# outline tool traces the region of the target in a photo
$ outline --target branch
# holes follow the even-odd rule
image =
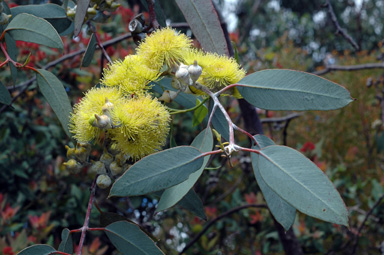
[[[83,226],[81,229],[81,236],[77,252],[77,255],[82,255],[82,250],[86,234],[87,230],[89,230],[89,223],[91,211],[93,205],[94,197],[95,199],[96,187],[96,181],[98,176],[96,176],[94,180],[90,189],[91,192],[89,200],[88,205],[87,211]]]
[[[328,7],[328,11],[331,17],[331,19],[336,28],[336,34],[340,34],[341,35],[357,50],[361,49],[360,48],[359,46],[347,32],[339,25],[338,21],[331,4],[330,5],[330,0],[327,0],[327,2],[325,6]]]
[[[248,204],[242,206],[236,207],[220,215],[209,222],[205,225],[204,229],[187,244],[179,254],[180,255],[184,253],[188,249],[196,242],[197,242],[204,233],[215,223],[221,219],[226,217],[232,214],[241,210],[246,209],[251,207],[258,208],[267,208],[267,205],[263,204]]]
[[[363,221],[358,229],[358,232],[357,232],[354,244],[353,249],[351,254],[355,254],[356,250],[358,245],[359,237],[365,224],[369,217],[373,212],[380,204],[383,199],[384,199],[384,195],[382,195],[373,206],[367,213]]]
[[[322,70],[314,72],[313,73],[313,74],[318,75],[323,75],[328,73],[332,71],[355,71],[359,70],[376,69],[383,69],[384,67],[384,63],[366,63],[368,64],[351,65],[347,66],[333,65],[326,66],[326,68]]]

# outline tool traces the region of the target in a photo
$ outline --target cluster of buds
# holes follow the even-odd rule
[[[113,149],[111,145],[109,149],[105,149],[99,160],[88,163],[91,148],[90,144],[82,144],[78,143],[76,148],[71,148],[66,145],[68,161],[63,164],[71,174],[76,174],[80,173],[84,166],[91,164],[87,172],[88,176],[94,178],[98,175],[96,182],[99,188],[105,189],[109,187],[112,183],[112,179],[121,174],[130,166],[128,163],[129,156],[125,154]]]
[[[67,150],[67,155],[68,161],[64,163],[64,165],[69,172],[73,174],[79,174],[81,170],[88,160],[90,154],[91,148],[92,147],[88,144],[78,143],[77,144],[75,148],[70,148],[70,147],[66,145],[65,147]]]
[[[89,175],[93,178],[98,175],[96,182],[99,188],[104,189],[108,188],[112,184],[112,180],[117,176],[123,173],[130,166],[127,162],[129,158],[129,156],[125,154],[120,152],[121,153],[114,154],[116,151],[110,148],[110,150],[105,150],[101,156],[99,161],[93,161],[91,166],[88,171],[88,175]]]
[[[196,59],[193,64],[188,66],[182,63],[178,66],[175,73],[175,77],[172,79],[171,84],[173,88],[177,89],[177,92],[173,91],[165,90],[159,100],[168,103],[173,101],[179,93],[181,91],[189,94],[193,94],[190,89],[190,86],[193,86],[199,78],[202,73],[202,67],[198,65]]]
[[[92,0],[89,7],[86,12],[85,21],[90,20],[96,21],[99,22],[104,22],[108,16],[104,14],[104,10],[110,12],[115,10],[121,5],[112,0]],[[74,18],[76,14],[77,5],[76,5],[72,8],[68,7],[67,10],[67,16],[70,18]]]

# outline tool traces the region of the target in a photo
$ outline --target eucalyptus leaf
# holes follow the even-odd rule
[[[203,104],[194,111],[193,120],[193,126],[196,126],[200,124],[204,119],[207,115],[208,114],[208,110],[206,106]],[[201,102],[198,98],[196,104],[197,105],[201,103]]]
[[[166,17],[163,11],[163,10],[160,5],[159,1],[155,1],[154,7],[156,16],[158,22],[161,27],[165,27],[167,26],[166,21]],[[141,0],[141,2],[147,11],[149,11],[147,1],[145,0]]]
[[[55,249],[50,246],[41,244],[36,244],[38,245],[33,245],[24,249],[18,253],[16,254],[19,255],[49,255],[56,251]]]
[[[16,46],[16,42],[9,34],[5,34],[5,41],[7,48],[7,52],[11,59],[15,61],[17,61],[18,50]],[[16,84],[17,78],[18,69],[11,63],[9,62],[13,84]]]
[[[78,0],[77,3],[76,12],[74,22],[74,36],[78,36],[80,32],[85,19],[90,2],[90,0]]]
[[[321,77],[312,74],[299,71],[280,69],[270,69],[253,73],[247,76],[238,82],[238,90],[245,100],[257,107],[268,110],[329,110],[341,108],[353,101],[348,90],[337,84]]]
[[[204,157],[204,161],[200,169],[190,175],[188,179],[172,187],[165,190],[162,195],[157,208],[156,211],[159,211],[167,209],[173,206],[181,200],[190,191],[201,175],[209,160],[209,156]],[[192,146],[198,148],[200,151],[205,152],[211,151],[213,146],[213,138],[211,129],[209,127],[202,131],[194,140],[191,145]]]
[[[11,96],[8,90],[2,82],[0,80],[0,103],[4,104],[9,105],[11,104],[12,100]]]
[[[200,0],[176,0],[176,2],[182,12],[192,31],[203,48],[206,51],[217,53],[220,55],[229,55],[228,47],[226,41],[221,25],[218,15],[213,5],[212,1]]]
[[[112,223],[105,228],[105,232],[108,237],[114,246],[124,255],[133,255],[131,254],[140,255],[158,255],[164,254],[148,236],[143,232],[140,229],[137,225],[130,223],[126,221],[120,221]]]
[[[95,34],[92,34],[91,38],[89,42],[85,53],[82,60],[82,64],[80,64],[84,67],[88,67],[90,64],[94,55],[94,54],[96,47],[97,43]]]
[[[298,210],[307,215],[333,223],[348,226],[348,211],[342,199],[332,183],[324,173],[311,161],[299,152],[289,147],[276,145],[271,145],[261,149],[257,156],[258,165],[257,166],[262,178],[271,189],[287,202]]]
[[[64,228],[62,232],[61,237],[62,240],[59,246],[58,251],[59,251],[71,254],[73,253],[73,242],[72,237],[68,228]]]
[[[158,152],[145,157],[136,163],[118,179],[116,180],[111,189],[110,196],[117,196],[121,197],[128,196],[136,196],[150,193],[168,188],[178,184],[188,179],[189,175],[197,171],[202,165],[204,161],[199,150],[190,146],[181,146]]]
[[[18,40],[35,43],[43,45],[54,48],[63,49],[63,43],[59,35],[55,29],[50,23],[43,19],[30,14],[22,13],[13,18],[12,20],[6,28],[5,32],[9,34],[14,40]]]
[[[178,206],[179,205],[185,209],[186,209],[193,213],[200,218],[204,220],[207,220],[207,218],[205,214],[204,207],[202,202],[198,195],[197,195],[193,189],[190,189],[186,195],[178,202]]]
[[[50,72],[43,69],[37,69],[36,76],[38,85],[40,90],[55,113],[59,120],[66,134],[70,137],[70,134],[68,129],[69,119],[70,114],[72,109],[68,96],[63,85],[60,81],[55,75]]]
[[[32,5],[34,4],[17,6],[11,9],[12,17],[14,17],[22,13],[27,13],[44,19],[48,21],[56,30],[60,35],[71,25],[72,21],[68,18],[65,9],[60,6],[56,4],[52,4],[48,3],[49,4],[44,4]]]
[[[278,223],[279,222],[287,232],[294,222],[296,214],[296,209],[293,207],[283,199],[267,185],[262,177],[261,177],[258,166],[258,155],[254,153],[251,153],[252,164],[254,173],[258,184],[263,194],[270,211]],[[261,150],[259,149],[272,145],[276,145],[273,141],[267,137],[263,135],[257,135],[253,137],[257,140],[257,144],[251,148],[253,149]]]

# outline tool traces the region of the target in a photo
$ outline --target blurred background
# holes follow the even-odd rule
[[[216,0],[214,4],[244,69],[249,73],[268,68],[284,68],[316,73],[347,88],[356,100],[345,108],[333,111],[283,112],[257,110],[264,133],[278,144],[284,144],[299,150],[317,164],[333,182],[347,205],[350,215],[350,229],[324,222],[298,213],[292,232],[303,254],[384,254],[384,205],[383,201],[384,167],[384,72],[383,68],[384,52],[384,2],[375,0],[335,0],[331,2],[332,11],[326,1],[298,0]],[[83,224],[92,179],[86,175],[87,169],[75,176],[68,173],[62,164],[66,159],[65,145],[74,146],[73,141],[66,137],[54,113],[33,83],[10,107],[0,106],[0,254],[15,254],[26,246],[36,243],[47,243],[57,248],[63,228],[76,229]],[[216,221],[184,254],[284,254],[284,249],[272,216],[267,209],[247,208],[217,220],[218,216],[245,204],[265,204],[253,175],[248,154],[237,154],[232,159],[232,167],[220,157],[214,157],[208,170],[204,172],[194,189],[203,201],[208,221]],[[91,226],[103,225],[109,220],[98,211],[118,213],[122,217],[135,221],[160,240],[159,245],[166,254],[179,254],[194,237],[203,230],[206,222],[178,206],[162,213],[154,213],[159,197],[151,196],[107,200],[108,191],[99,190],[97,196],[99,209],[93,208]],[[79,68],[81,55],[70,58],[50,69],[63,81],[73,105],[79,101],[85,91],[99,82],[102,68],[107,66],[105,59],[97,52],[90,67]],[[97,30],[103,42],[127,33],[129,20],[142,11],[148,19],[146,7],[138,0],[122,0],[119,7],[106,22],[97,25]],[[39,68],[62,56],[58,51],[34,43],[17,42],[20,63],[30,55],[29,64]],[[174,116],[173,139],[177,145],[189,144],[205,126],[192,126],[192,114]],[[175,1],[160,0],[159,5],[168,24],[194,37]],[[92,233],[87,240],[86,254],[113,254],[113,248],[103,234]],[[255,134],[246,121],[249,117],[241,108],[237,99],[223,98],[222,102],[236,123]],[[29,72],[19,72],[16,82],[12,80],[9,69],[0,69],[1,82],[8,87],[13,96],[18,95],[22,84],[34,75]],[[135,52],[136,45],[131,38],[107,47],[108,54],[115,60]],[[85,29],[78,37],[64,36],[65,55],[86,47],[91,38]],[[7,1],[10,7],[26,4],[41,4],[36,1]],[[237,133],[238,144],[249,146],[248,138]],[[351,37],[352,41],[342,36],[332,18],[336,19],[339,27]],[[97,158],[102,151],[95,149],[91,156]],[[382,68],[368,68],[373,65]]]

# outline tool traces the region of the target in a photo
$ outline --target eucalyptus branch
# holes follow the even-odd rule
[[[90,22],[88,22],[88,27],[90,28],[94,35],[96,39],[97,44],[102,51],[103,55],[108,61],[110,64],[112,61],[110,57],[106,51],[104,47],[96,30],[94,25]],[[103,65],[103,61],[101,62],[102,64],[100,65]]]
[[[245,209],[253,207],[254,208],[267,208],[267,205],[263,204],[249,204],[237,207],[236,207],[222,214],[208,222],[200,233],[191,240],[183,249],[179,254],[180,255],[186,252],[193,244],[197,242],[200,238],[213,224],[222,219],[229,216],[234,213],[242,210]]]
[[[160,27],[160,26],[157,20],[154,5],[156,0],[146,0],[148,6],[148,10],[150,19],[150,23],[153,28],[156,29]]]
[[[333,23],[336,28],[336,34],[340,34],[341,35],[357,50],[361,49],[360,48],[359,46],[353,39],[339,24],[336,16],[332,6],[330,3],[330,0],[327,0],[325,6],[328,7],[328,12],[330,15]]]
[[[326,66],[326,68],[322,70],[313,72],[313,74],[318,75],[323,75],[328,73],[332,71],[355,71],[359,70],[376,69],[383,69],[384,67],[384,63],[382,62],[380,63],[371,63],[355,65],[342,66],[340,65],[332,65]]]
[[[356,236],[355,234],[355,239],[352,252],[351,254],[355,254],[357,248],[360,235],[364,227],[366,222],[375,209],[378,207],[384,198],[384,195],[382,195],[372,207],[367,213],[363,221],[358,229]]]
[[[83,226],[81,229],[81,236],[77,252],[77,255],[81,255],[87,230],[89,230],[89,223],[91,211],[95,197],[96,189],[96,181],[98,176],[96,176],[94,180],[90,189],[90,197],[89,199],[87,211]]]

